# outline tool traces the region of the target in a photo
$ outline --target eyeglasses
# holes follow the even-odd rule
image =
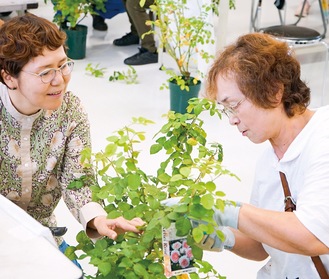
[[[46,84],[52,82],[56,75],[57,70],[58,71],[63,75],[61,76],[66,76],[70,74],[71,74],[72,71],[74,66],[74,62],[72,61],[67,61],[60,67],[56,69],[57,68],[50,68],[46,69],[39,73],[35,73],[27,71],[22,70],[22,72],[24,72],[41,78],[41,81]]]
[[[232,116],[237,114],[237,110],[240,105],[247,99],[245,98],[232,105],[225,105],[221,103],[218,103],[218,109],[228,117]]]

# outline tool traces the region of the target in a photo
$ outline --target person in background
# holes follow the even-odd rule
[[[43,18],[28,14],[15,17],[5,22],[0,28],[0,152],[0,194],[7,198],[20,207],[42,224],[49,227],[56,227],[56,220],[53,212],[61,197],[73,215],[82,225],[89,237],[94,238],[105,236],[115,239],[117,235],[126,231],[139,232],[137,226],[143,225],[143,221],[138,218],[131,220],[127,220],[121,217],[114,219],[108,219],[107,214],[101,204],[92,201],[89,185],[93,182],[94,176],[92,170],[80,164],[80,151],[86,147],[91,147],[90,132],[87,115],[78,97],[71,92],[67,90],[74,64],[66,55],[65,46],[66,35],[56,25]],[[82,188],[73,190],[67,189],[71,181],[85,175],[85,184]],[[61,250],[65,250],[66,242],[61,238],[55,238]]]
[[[138,53],[132,56],[125,59],[124,63],[128,65],[142,65],[154,63],[158,63],[158,55],[153,34],[148,34],[142,38],[143,34],[150,31],[151,27],[146,25],[146,21],[150,20],[149,14],[147,13],[146,9],[150,7],[154,2],[154,0],[146,0],[144,7],[141,7],[139,1],[131,0],[122,0],[126,9],[130,24],[131,28],[131,31],[122,37],[113,41],[113,44],[117,46],[125,46],[137,44],[141,41],[141,46]]]
[[[304,0],[302,0],[299,5],[296,11],[295,12],[295,16],[299,17],[301,15],[302,17],[306,17],[309,13],[311,6],[310,2],[308,1],[305,2]],[[303,8],[303,4],[304,6],[304,10]],[[304,5],[304,1],[305,3],[305,5]],[[302,12],[302,8],[303,10]]]
[[[205,249],[221,251],[225,248],[242,257],[252,260],[261,261],[269,258],[268,262],[258,272],[257,279],[273,278],[271,279],[283,278],[293,279],[300,278],[320,278],[311,257],[320,255],[320,260],[323,264],[325,273],[329,270],[329,128],[329,105],[315,110],[308,108],[310,101],[310,89],[300,78],[300,65],[294,56],[293,50],[284,42],[277,40],[269,35],[260,33],[254,33],[241,36],[224,50],[215,60],[207,76],[207,98],[217,101],[220,109],[228,117],[230,124],[236,126],[240,135],[256,144],[268,141],[269,145],[257,164],[250,203],[227,204],[223,212],[216,210],[214,219],[226,237],[224,241],[219,240],[217,236],[208,237],[212,245],[207,245],[208,239],[205,240]],[[291,194],[286,196],[283,191],[284,175],[287,181]],[[291,212],[284,207],[290,204],[295,204],[296,210]]]
[[[105,21],[106,19],[110,19],[120,13],[124,13],[125,12],[125,8],[122,1],[120,0],[108,0],[104,3],[106,11],[105,12],[98,10],[94,11],[98,14],[92,15],[93,18],[92,25],[94,29],[100,31],[104,31],[108,30],[108,27]]]

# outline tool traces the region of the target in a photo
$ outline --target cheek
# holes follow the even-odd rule
[[[71,74],[67,76],[63,76],[65,83],[68,83],[71,79]]]

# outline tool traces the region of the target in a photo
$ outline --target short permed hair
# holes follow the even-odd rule
[[[217,93],[217,79],[220,75],[225,78],[233,78],[241,91],[249,100],[259,107],[267,109],[275,107],[277,104],[276,94],[281,88],[282,92],[282,101],[287,116],[291,117],[297,113],[303,113],[310,102],[310,89],[300,78],[300,64],[294,56],[291,48],[284,42],[264,33],[252,33],[239,37],[237,41],[225,48],[221,54],[215,60],[208,74],[207,81],[207,97],[215,101]]]
[[[0,71],[4,70],[7,73],[16,78],[24,66],[33,58],[42,54],[45,49],[55,50],[62,46],[65,48],[66,34],[62,31],[53,23],[41,17],[28,13],[24,15],[15,17],[4,23],[0,28]],[[1,75],[0,74],[0,82],[5,83]]]

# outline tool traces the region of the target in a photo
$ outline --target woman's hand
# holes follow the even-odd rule
[[[118,235],[128,231],[131,232],[139,233],[140,231],[135,227],[142,226],[146,223],[142,219],[138,218],[135,218],[131,220],[128,220],[122,217],[120,217],[113,219],[107,219],[106,216],[100,216],[96,217],[88,223],[88,227],[90,227],[98,231],[99,235],[106,236],[112,239],[116,239]]]

